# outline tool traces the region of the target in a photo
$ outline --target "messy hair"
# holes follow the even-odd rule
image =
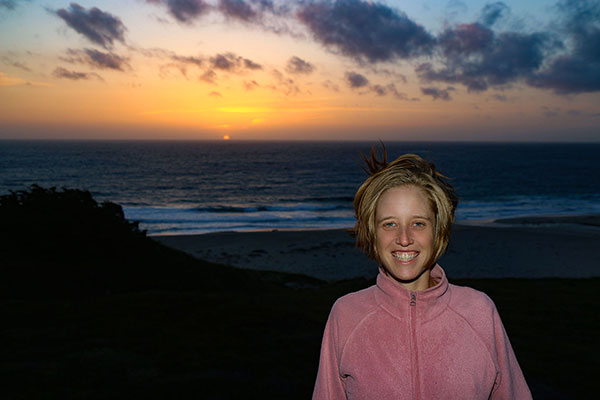
[[[435,165],[414,154],[405,154],[391,162],[387,163],[387,153],[383,145],[383,154],[379,159],[372,147],[370,157],[361,155],[366,165],[363,169],[370,175],[357,191],[354,200],[356,223],[353,230],[356,240],[356,245],[371,258],[380,262],[376,248],[376,210],[378,202],[383,193],[389,189],[405,185],[412,185],[421,189],[428,199],[432,210],[435,216],[434,241],[434,251],[430,263],[433,264],[446,250],[450,236],[451,225],[454,220],[454,213],[458,202],[458,198],[452,185],[447,182],[448,178],[435,169]]]

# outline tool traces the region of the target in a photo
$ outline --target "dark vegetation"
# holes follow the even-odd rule
[[[298,275],[241,270],[200,260],[158,244],[124,218],[121,207],[113,203],[98,204],[86,190],[59,190],[36,187],[0,197],[0,338],[3,350],[0,359],[0,399],[165,399],[169,398],[236,399],[240,398],[309,399],[316,372],[322,330],[331,304],[339,295],[371,285],[370,281],[356,280],[328,284]],[[496,301],[521,365],[537,399],[588,398],[595,386],[591,374],[599,369],[595,335],[599,331],[597,287],[600,280],[467,280],[459,282],[485,291]]]

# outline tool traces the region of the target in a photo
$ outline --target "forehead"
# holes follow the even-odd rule
[[[391,188],[383,192],[378,201],[376,209],[376,213],[378,217],[382,217],[402,215],[403,216],[407,215],[412,216],[416,215],[426,217],[432,217],[434,214],[431,202],[425,191],[421,188],[413,185],[403,185]]]

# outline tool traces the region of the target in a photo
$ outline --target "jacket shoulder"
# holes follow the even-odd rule
[[[494,303],[491,298],[484,293],[473,288],[451,285],[452,292],[449,304],[450,309],[471,327],[490,349],[494,342],[496,321],[500,320]]]
[[[331,310],[330,319],[337,325],[341,332],[349,332],[355,328],[363,319],[378,309],[374,294],[376,287],[372,286],[365,289],[342,296],[335,302]]]
[[[450,306],[453,310],[463,315],[470,315],[473,313],[477,314],[481,313],[490,314],[496,311],[495,305],[491,298],[482,292],[472,288],[450,284],[451,291]]]

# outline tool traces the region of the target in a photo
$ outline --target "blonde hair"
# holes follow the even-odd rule
[[[370,158],[361,155],[366,164],[365,171],[370,175],[360,187],[355,195],[354,204],[356,223],[353,232],[356,238],[356,245],[371,258],[379,262],[376,247],[376,210],[379,199],[384,192],[392,188],[405,185],[412,185],[421,189],[429,200],[431,208],[435,216],[434,243],[434,249],[430,266],[446,251],[450,236],[451,225],[454,220],[454,213],[458,202],[458,198],[451,184],[447,182],[447,178],[435,169],[435,165],[414,154],[404,154],[388,164],[387,155],[383,146],[383,156],[381,160],[376,157],[374,148],[372,148]]]

